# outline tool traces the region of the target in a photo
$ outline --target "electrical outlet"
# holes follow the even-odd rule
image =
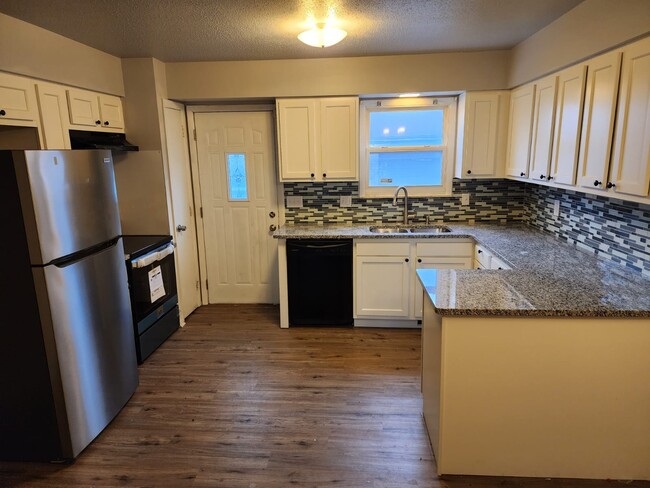
[[[286,207],[289,208],[299,208],[303,206],[303,197],[301,196],[287,196],[286,201]]]
[[[352,203],[352,200],[351,195],[341,195],[340,198],[340,207],[351,207]]]
[[[464,193],[462,194],[461,195],[461,204],[462,206],[466,206],[469,205],[470,199],[470,194],[468,193]]]
[[[554,202],[553,209],[553,217],[556,219],[558,219],[560,214],[560,204],[559,200],[555,200]]]

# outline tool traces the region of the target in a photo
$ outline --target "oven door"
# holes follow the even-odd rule
[[[135,259],[130,262],[130,281],[133,316],[136,323],[143,319],[163,303],[177,294],[173,244],[169,243],[156,249],[144,256]]]

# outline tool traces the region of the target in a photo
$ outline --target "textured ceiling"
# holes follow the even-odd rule
[[[581,2],[580,0],[260,0],[0,0],[0,12],[36,25],[120,57],[155,57],[166,62],[181,61],[279,59],[376,55],[509,48],[530,36]],[[324,20],[333,11],[341,27],[349,32],[348,37],[338,45],[325,49],[305,46],[295,38],[306,27],[308,19]]]

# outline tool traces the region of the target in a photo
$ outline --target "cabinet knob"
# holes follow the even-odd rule
[[[326,178],[326,173],[323,173],[323,178]]]
[[[311,173],[311,174],[312,179],[315,175],[314,173]]]
[[[96,120],[95,123],[97,125],[101,125],[101,121],[100,120]]]
[[[606,186],[608,189],[615,188],[616,186],[616,184],[611,182],[612,181],[608,182]]]
[[[104,126],[109,126],[109,121],[105,121],[104,124]]]
[[[272,212],[269,212],[269,216],[270,218],[274,218],[276,215],[274,211],[270,211]]]
[[[553,179],[553,178],[554,177],[549,175],[547,178],[549,181]]]
[[[405,258],[405,262],[409,262],[409,258]]]
[[[187,230],[187,227],[184,225],[182,225],[178,224],[176,230],[179,232],[183,232]]]
[[[272,224],[269,227],[269,231],[273,232],[277,229],[276,225]]]
[[[479,254],[481,254],[483,251],[480,249],[478,249],[477,252]]]
[[[471,174],[471,170],[467,170],[467,174]]]
[[[602,184],[602,182],[597,180],[594,181],[594,186],[601,186]]]
[[[420,258],[418,258],[417,262],[420,263],[422,262],[422,259]]]
[[[526,175],[525,172],[521,172],[520,175],[522,177],[524,177]]]
[[[0,109],[0,116],[4,116],[6,115],[6,111],[4,109]]]
[[[543,179],[547,179],[546,178],[544,174],[541,174],[540,177],[540,179],[545,180]]]

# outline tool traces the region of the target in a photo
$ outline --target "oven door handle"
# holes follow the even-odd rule
[[[132,268],[143,268],[155,262],[163,259],[167,256],[174,253],[174,245],[171,243],[165,247],[159,250],[152,252],[132,261],[131,264]]]

